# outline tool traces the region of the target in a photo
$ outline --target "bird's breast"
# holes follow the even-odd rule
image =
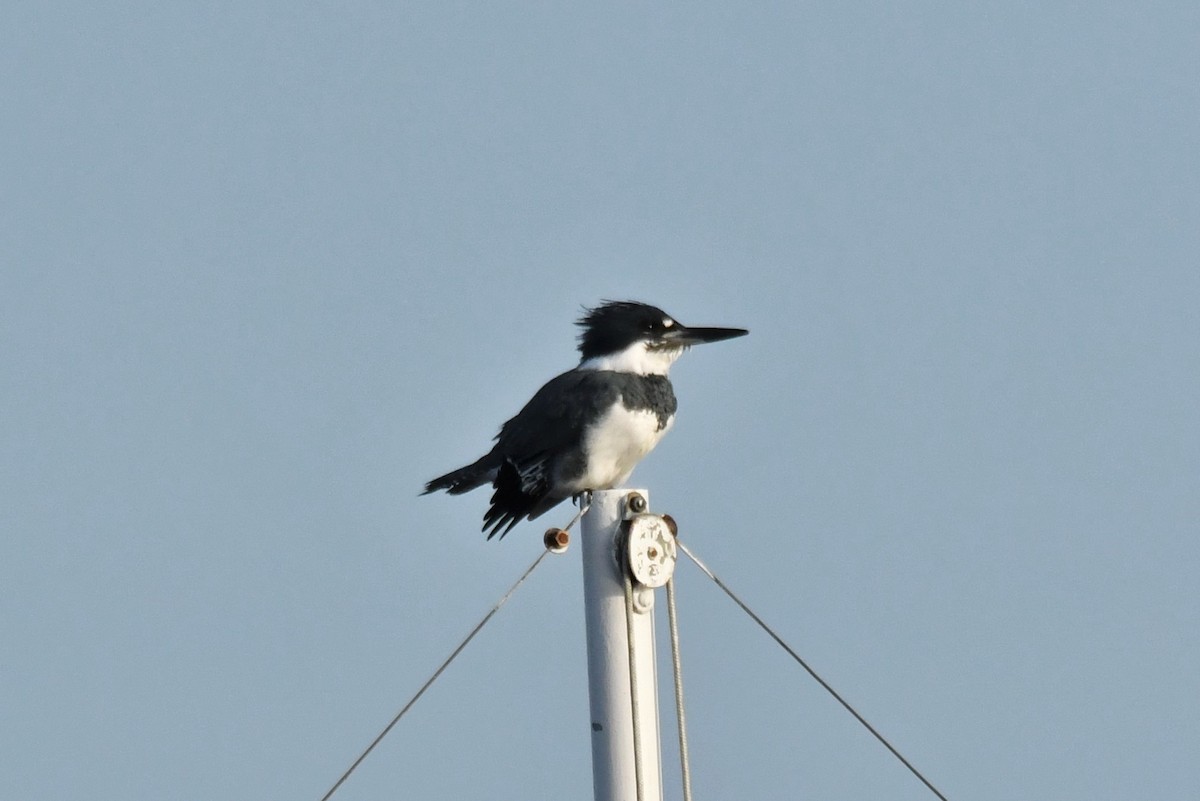
[[[674,415],[663,416],[651,409],[629,409],[619,402],[601,416],[586,432],[584,444],[585,462],[583,474],[574,482],[580,490],[610,489],[622,485],[639,461],[654,448],[674,423]]]

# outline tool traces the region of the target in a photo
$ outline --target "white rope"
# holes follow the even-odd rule
[[[691,784],[682,680],[681,661],[674,587],[674,579],[670,578],[666,585],[667,600],[675,699],[682,779],[683,801],[692,801]]]
[[[631,698],[636,796],[637,801],[644,801],[644,784],[640,730],[640,719],[639,696],[637,679],[634,629],[633,586],[626,555],[621,560],[624,583],[625,606]],[[627,548],[622,547],[622,553],[627,553]]]

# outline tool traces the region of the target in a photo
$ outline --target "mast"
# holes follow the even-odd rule
[[[653,624],[654,588],[664,585],[671,574],[675,560],[674,537],[665,519],[648,513],[648,494],[643,490],[620,489],[593,492],[581,529],[595,801],[662,801],[661,757]]]

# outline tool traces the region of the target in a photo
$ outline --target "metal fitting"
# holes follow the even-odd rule
[[[626,559],[631,576],[639,586],[653,589],[664,586],[672,576],[677,556],[675,539],[669,524],[664,517],[651,514],[639,514],[626,522]]]
[[[544,544],[547,550],[553,553],[558,554],[565,552],[567,550],[570,540],[569,532],[563,529],[557,528],[549,528],[544,535]]]

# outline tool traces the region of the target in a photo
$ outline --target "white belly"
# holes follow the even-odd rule
[[[653,449],[670,428],[674,420],[672,415],[660,429],[657,415],[650,411],[630,411],[619,405],[605,415],[598,424],[591,429],[584,444],[587,461],[583,476],[576,480],[577,491],[585,489],[609,489],[621,486],[632,472],[637,463]]]

